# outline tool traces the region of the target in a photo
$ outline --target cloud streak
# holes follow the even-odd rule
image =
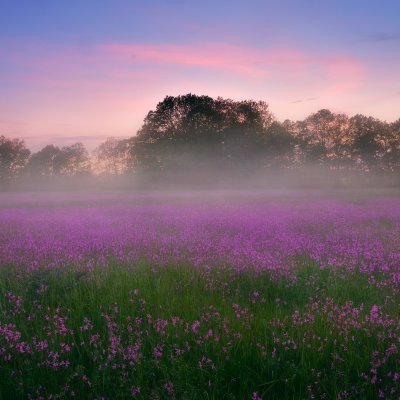
[[[310,98],[309,98],[298,100],[292,101],[289,103],[294,104],[308,102],[316,100],[316,98],[314,97]]]
[[[400,34],[384,33],[373,33],[375,34],[371,34],[367,35],[366,40],[366,41],[371,42],[389,42],[396,41],[400,40]]]
[[[348,79],[362,76],[364,72],[364,67],[361,62],[350,56],[335,54],[328,56],[308,53],[300,50],[287,48],[263,49],[237,46],[221,43],[208,43],[191,46],[162,44],[156,45],[110,43],[99,46],[100,53],[104,52],[105,56],[123,63],[141,65],[145,64],[158,65],[173,65],[177,66],[221,71],[236,74],[245,78],[256,79],[266,79],[271,78],[278,73],[293,78],[309,73],[310,69],[315,68],[321,69],[325,73],[335,78]]]
[[[153,78],[160,79],[175,68],[188,72],[222,73],[256,81],[267,81],[277,78],[295,80],[311,76],[316,79],[317,75],[331,81],[359,80],[366,74],[366,67],[361,61],[349,55],[339,53],[323,54],[308,52],[294,48],[258,48],[219,43],[202,43],[193,45],[122,43],[106,43],[85,48],[71,46],[57,47],[36,45],[36,53],[31,50],[35,45],[23,43],[3,55],[16,68],[13,74],[17,80],[23,80],[43,85],[65,88],[83,85],[95,90],[103,84],[109,90],[110,86],[117,87],[120,82],[136,80],[135,85],[142,81],[148,84]]]

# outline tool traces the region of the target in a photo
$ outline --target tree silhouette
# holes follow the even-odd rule
[[[25,146],[24,141],[19,139],[9,139],[3,136],[0,136],[0,181],[7,181],[20,176],[29,158],[30,152]]]
[[[352,150],[352,154],[355,162],[359,164],[362,169],[367,170],[377,170],[379,163],[379,159],[383,154],[383,149],[382,144],[379,140],[379,135],[384,134],[387,128],[383,122],[377,119],[359,114],[349,119],[349,133],[353,139]]]
[[[91,168],[89,155],[83,144],[78,142],[69,146],[65,146],[61,148],[60,152],[55,156],[54,161],[54,171],[56,175],[69,176],[78,176],[89,175]]]
[[[56,172],[55,169],[55,162],[56,158],[60,155],[61,150],[56,146],[52,145],[48,145],[39,151],[31,155],[27,168],[30,175],[34,176],[38,176],[49,177],[54,176]]]
[[[108,138],[105,142],[101,143],[93,152],[95,165],[94,166],[97,173],[108,175],[121,175],[129,171],[133,170],[136,163],[134,151],[134,138],[121,140],[114,138]]]
[[[266,143],[267,130],[271,126],[273,119],[266,102],[244,101],[236,102],[232,100],[220,98],[213,99],[209,96],[186,95],[174,97],[168,96],[158,104],[155,110],[148,113],[137,136],[136,148],[139,165],[147,169],[160,170],[176,170],[182,168],[202,168],[203,166],[219,168],[224,167],[232,167],[251,159],[259,158]]]

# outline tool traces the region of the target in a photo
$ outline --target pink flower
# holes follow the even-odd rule
[[[200,326],[200,321],[197,320],[192,324],[191,329],[193,333],[197,333],[197,331]]]

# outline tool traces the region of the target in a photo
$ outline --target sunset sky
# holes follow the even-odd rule
[[[119,0],[59,0],[13,1],[1,1],[0,16],[0,135],[23,138],[31,150],[38,150],[46,144],[66,145],[81,140],[90,150],[110,136],[125,137],[133,136],[141,125],[147,112],[166,96],[191,93],[242,99],[265,100],[277,119],[300,119],[322,108],[351,115],[362,112],[392,122],[400,117],[400,1],[352,0],[251,1]]]

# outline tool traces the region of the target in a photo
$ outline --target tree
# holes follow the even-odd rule
[[[348,135],[348,125],[349,127],[348,117],[344,114],[332,113],[330,110],[322,109],[317,112],[308,116],[305,120],[297,122],[294,126],[294,132],[299,142],[304,162],[315,163],[323,163],[335,168],[347,165],[351,155],[350,146],[351,139]]]
[[[56,175],[71,176],[80,176],[89,174],[91,169],[89,154],[83,144],[78,142],[69,146],[65,146],[61,148],[60,152],[54,157],[54,172]]]
[[[379,163],[379,159],[383,154],[383,149],[382,142],[381,144],[379,138],[387,129],[386,124],[379,120],[372,117],[368,117],[361,114],[357,114],[349,120],[349,135],[353,138],[352,149],[352,155],[354,160],[365,170],[372,170],[377,168]]]
[[[186,95],[174,97],[168,96],[158,104],[155,110],[148,113],[137,136],[136,148],[139,165],[143,168],[163,171],[183,168],[199,168],[205,166],[231,167],[252,159],[261,154],[267,129],[272,124],[273,118],[265,102],[257,102],[249,100],[236,102],[232,100],[220,98],[214,99],[209,96]]]
[[[265,154],[267,159],[267,166],[288,166],[292,161],[294,153],[294,146],[295,140],[293,136],[288,129],[286,125],[275,121],[268,128],[265,137],[265,142],[264,140],[266,150]]]
[[[390,124],[391,125],[386,124],[386,129],[378,137],[383,150],[381,158],[382,169],[383,168],[390,171],[396,171],[400,172],[400,118],[398,120]]]
[[[56,172],[55,163],[56,158],[60,156],[61,150],[56,146],[52,145],[48,145],[39,151],[31,155],[27,168],[30,175],[47,177],[54,176]]]
[[[158,142],[162,140],[169,140],[182,141],[194,136],[198,136],[201,133],[216,132],[221,130],[220,121],[220,116],[215,106],[215,101],[211,98],[207,96],[198,96],[190,94],[183,96],[167,96],[162,102],[158,103],[155,111],[150,111],[145,118],[143,126],[138,133],[138,137],[142,140],[148,143]]]
[[[20,176],[28,160],[30,154],[30,150],[26,148],[23,140],[17,139],[9,139],[3,136],[0,136],[0,181],[5,181],[10,180],[16,178]]]
[[[95,168],[97,173],[111,175],[121,175],[133,169],[135,164],[135,155],[133,150],[134,144],[134,138],[119,140],[115,138],[108,138],[105,142],[101,144],[95,149],[93,153],[95,160]]]

